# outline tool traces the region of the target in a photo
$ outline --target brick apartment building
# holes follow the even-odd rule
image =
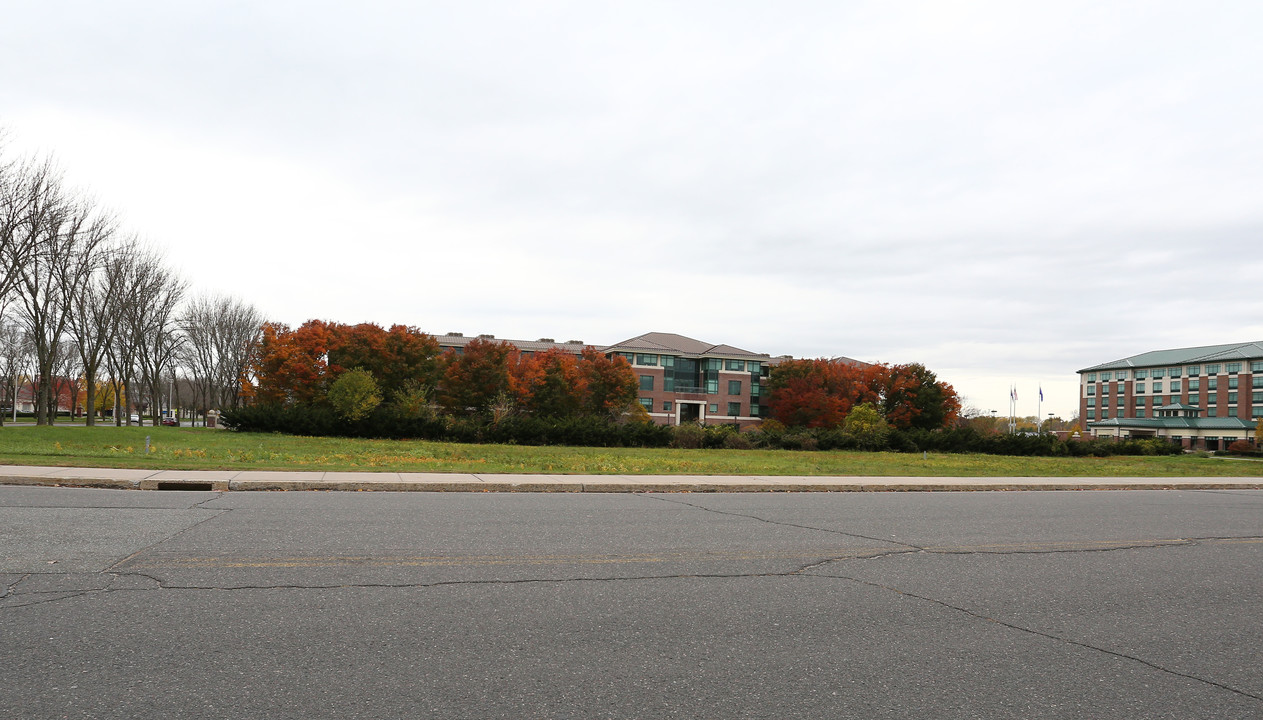
[[[609,346],[591,346],[608,356],[618,355],[627,359],[639,381],[639,401],[658,424],[673,425],[691,422],[735,424],[745,427],[759,423],[763,410],[761,404],[762,384],[772,366],[782,359],[726,345],[718,345],[671,333],[650,332]],[[578,339],[560,343],[546,337],[536,341],[504,340],[526,354],[556,348],[578,355],[586,345]],[[441,349],[459,352],[474,338],[454,333],[436,336]],[[479,335],[482,340],[497,340],[492,335]]]
[[[658,424],[675,425],[691,422],[737,424],[742,427],[759,423],[762,413],[762,384],[772,365],[781,360],[727,345],[715,345],[676,334],[654,332],[641,335],[602,349],[607,355],[621,355],[628,360],[640,383],[639,401]]]
[[[1254,439],[1254,427],[1263,413],[1263,341],[1154,351],[1080,370],[1080,415],[1094,437],[1164,437],[1190,448],[1220,450],[1235,440]]]

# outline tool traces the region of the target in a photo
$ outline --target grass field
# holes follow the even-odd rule
[[[199,428],[31,427],[0,427],[0,464],[130,468],[501,473],[593,474],[934,476],[1263,476],[1263,462],[1195,457],[1029,458],[982,455],[918,454],[760,450],[692,450],[468,445],[419,441],[365,440],[240,433]],[[150,453],[145,453],[146,437],[150,438]]]

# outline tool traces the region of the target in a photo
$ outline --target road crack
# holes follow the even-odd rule
[[[924,549],[916,545],[885,538],[881,538],[832,529],[774,520],[748,514],[720,510],[655,494],[644,494],[643,497],[679,505],[683,505],[707,512],[716,514],[749,519],[774,525],[821,532],[853,538],[885,543],[900,546],[907,549],[893,554],[903,554],[909,551],[918,551]]]
[[[808,577],[830,578],[845,580],[862,585],[895,593],[902,596],[926,602],[960,613],[977,620],[1060,643],[1085,649],[1140,664],[1160,672],[1202,683],[1254,700],[1263,701],[1262,696],[1211,679],[1172,669],[1140,657],[1098,646],[991,617],[951,603],[884,584],[845,575],[837,575],[813,574]]]

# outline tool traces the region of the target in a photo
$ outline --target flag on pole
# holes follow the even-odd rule
[[[1040,386],[1039,391],[1039,399],[1041,404],[1044,398],[1042,391],[1042,386]]]

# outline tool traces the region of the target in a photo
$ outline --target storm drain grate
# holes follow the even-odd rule
[[[213,487],[211,482],[165,481],[159,481],[157,484],[157,490],[202,491],[212,491]]]

